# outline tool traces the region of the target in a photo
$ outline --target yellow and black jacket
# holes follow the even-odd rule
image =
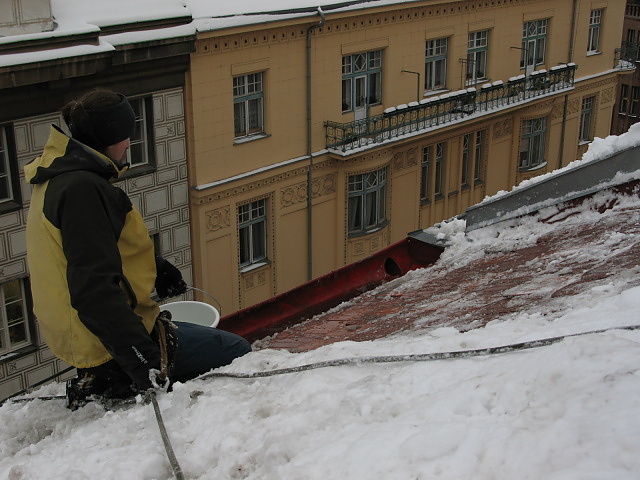
[[[156,273],[153,245],[141,215],[121,189],[111,184],[122,173],[109,158],[65,135],[59,128],[52,126],[50,136],[42,155],[25,166],[26,179],[33,187],[27,225],[28,262],[31,278],[35,314],[45,341],[55,355],[71,365],[81,368],[94,367],[114,359],[127,374],[159,367],[160,357],[159,348],[150,335],[159,312],[158,304],[151,299]]]

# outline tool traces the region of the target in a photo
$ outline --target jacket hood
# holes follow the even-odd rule
[[[51,125],[49,138],[44,148],[42,155],[36,158],[24,167],[26,181],[31,184],[37,184],[45,182],[56,176],[73,171],[83,170],[93,172],[110,181],[115,181],[127,170],[129,166],[119,167],[108,157],[68,136],[57,126]]]

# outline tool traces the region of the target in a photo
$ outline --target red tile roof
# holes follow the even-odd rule
[[[463,330],[481,327],[495,319],[523,312],[543,315],[559,307],[565,297],[581,294],[611,282],[627,282],[629,287],[640,285],[640,205],[638,180],[625,185],[625,190],[589,202],[589,215],[585,214],[584,197],[525,218],[537,222],[543,232],[534,242],[523,241],[521,248],[515,243],[505,250],[504,243],[495,242],[495,248],[488,247],[478,258],[462,265],[451,264],[441,260],[433,266],[413,271],[311,319],[257,343],[258,348],[286,349],[295,352],[311,350],[327,344],[345,340],[363,341],[381,338],[400,331],[451,326]],[[630,195],[635,200],[628,207],[611,209],[621,195]],[[514,228],[514,220],[489,227],[496,233]],[[582,254],[586,246],[600,246],[599,254]],[[607,212],[594,219],[594,211]]]

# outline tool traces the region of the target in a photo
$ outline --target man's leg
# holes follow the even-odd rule
[[[182,382],[192,379],[215,368],[230,364],[234,359],[251,352],[251,346],[245,339],[235,334],[214,328],[185,322],[174,322],[179,328],[175,331],[178,338],[178,345],[173,373],[171,380]]]

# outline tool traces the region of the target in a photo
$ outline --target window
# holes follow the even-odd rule
[[[441,38],[427,41],[426,45],[425,66],[425,90],[436,90],[446,88],[447,53],[448,45],[448,38]]]
[[[488,40],[488,30],[469,33],[468,40],[467,67],[466,76],[467,84],[474,84],[486,79]]]
[[[31,344],[31,336],[28,321],[25,288],[22,280],[15,280],[6,282],[0,284],[0,354],[4,354],[17,349]]]
[[[476,134],[475,157],[474,170],[474,181],[476,184],[482,182],[482,166],[484,151],[484,142],[485,138],[484,131],[477,131]]]
[[[445,162],[446,146],[445,142],[441,142],[434,145],[428,146],[423,148],[423,152],[421,168],[421,201],[426,202],[431,201],[433,196],[437,200],[443,197],[445,175]]]
[[[6,207],[17,207],[20,201],[19,192],[20,194],[18,173],[15,165],[12,160],[12,145],[10,142],[12,139],[12,133],[9,127],[0,125],[0,211],[4,211]]]
[[[591,133],[592,129],[593,112],[594,104],[595,97],[590,97],[583,98],[582,103],[581,115],[580,119],[579,142],[588,142],[593,138]]]
[[[634,116],[638,116],[639,112],[640,91],[640,87],[631,86],[631,96],[630,115]]]
[[[240,266],[244,267],[264,262],[267,257],[267,224],[266,199],[262,199],[238,206],[239,243],[240,255]]]
[[[342,56],[342,112],[355,111],[362,109],[366,109],[369,105],[380,104],[382,101],[381,72],[382,74],[382,50],[378,50],[368,52]]]
[[[445,143],[439,143],[436,145],[435,166],[435,183],[434,192],[437,198],[438,197],[443,195],[444,183],[445,157]]]
[[[520,144],[520,161],[519,166],[521,170],[531,169],[540,166],[544,163],[544,155],[546,124],[546,118],[525,120],[522,125],[522,132]]]
[[[146,97],[129,99],[131,105],[135,114],[135,130],[131,139],[131,144],[130,148],[127,152],[127,160],[132,168],[145,165],[153,165],[155,158],[155,147],[153,137],[153,101],[151,96]]]
[[[601,28],[603,10],[592,10],[590,14],[589,30],[588,39],[588,45],[587,49],[588,53],[592,53],[599,52],[600,32],[600,26]]]
[[[469,176],[470,164],[472,160],[471,141],[472,134],[466,134],[463,138],[462,160],[461,177],[461,186],[469,186]]]
[[[520,67],[523,68],[535,69],[536,65],[541,65],[545,63],[546,45],[546,40],[548,25],[548,19],[524,22],[522,44],[522,53]]]
[[[429,201],[430,189],[429,183],[430,177],[430,173],[432,168],[431,164],[433,156],[433,146],[423,147],[423,152],[421,166],[421,182],[420,199],[423,201]]]
[[[620,98],[619,113],[625,114],[629,113],[627,112],[628,106],[628,85],[624,84],[620,84]]]
[[[264,133],[264,94],[263,73],[260,72],[251,74],[233,77],[234,114],[234,130],[236,138],[249,136]]]
[[[358,234],[370,232],[384,225],[386,221],[386,186],[387,170],[384,168],[370,173],[353,175],[349,176],[348,185],[348,226],[349,234]]]

